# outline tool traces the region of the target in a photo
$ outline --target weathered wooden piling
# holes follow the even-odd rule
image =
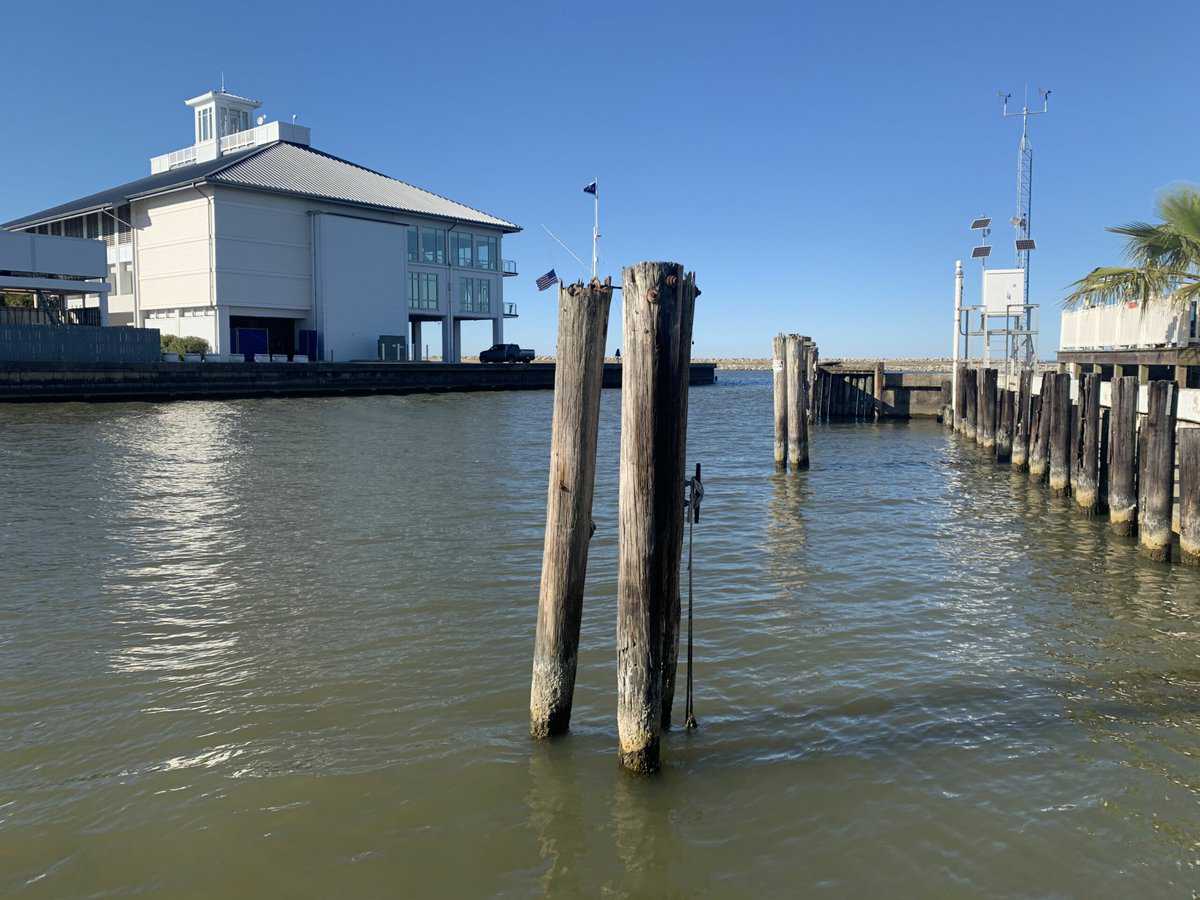
[[[678,582],[683,529],[684,453],[686,446],[686,396],[694,302],[698,293],[693,276],[676,263],[645,262],[623,269],[624,344],[619,503],[617,654],[619,757],[624,768],[646,774],[659,769],[665,669],[673,656],[677,658]]]
[[[1030,433],[1032,370],[1022,370],[1019,375],[1017,392],[1015,401],[1011,459],[1012,466],[1019,470],[1027,467]]]
[[[1030,453],[1028,466],[1031,479],[1038,482],[1045,481],[1049,468],[1049,458],[1054,386],[1056,375],[1052,373],[1043,373],[1040,394],[1030,401],[1036,400],[1031,421]]]
[[[774,411],[774,460],[777,468],[786,468],[788,434],[787,337],[781,333],[773,337],[773,389]]]
[[[1170,559],[1172,536],[1172,514],[1174,487],[1175,443],[1175,401],[1177,388],[1172,381],[1152,381],[1149,385],[1149,395],[1147,415],[1139,436],[1138,519],[1139,550],[1153,560],[1166,561]]]
[[[1013,433],[1016,396],[1013,391],[1004,388],[1000,390],[1000,405],[997,422],[995,441],[995,453],[997,462],[1004,463],[1010,462],[1012,454],[1012,439]]]
[[[1185,565],[1200,566],[1200,427],[1181,428],[1177,434],[1179,465],[1179,493],[1180,513],[1179,517],[1181,560]]]
[[[807,469],[809,465],[809,459],[807,419],[807,397],[805,340],[801,335],[791,334],[787,336],[787,359],[786,366],[787,388],[788,464],[793,470]]]
[[[884,391],[886,379],[884,365],[882,361],[877,361],[874,366],[874,370],[872,384],[872,391],[874,403],[873,410],[873,417],[876,421],[884,417]]]
[[[977,380],[977,369],[964,369],[964,388],[965,414],[963,430],[964,436],[972,440],[976,439],[976,428],[978,397]]]
[[[978,443],[985,449],[994,450],[996,441],[997,399],[997,378],[998,374],[996,368],[986,368],[978,371],[980,394],[976,431]]]
[[[559,287],[558,333],[545,535],[530,700],[530,733],[539,740],[564,733],[569,729],[575,681],[589,543],[593,531],[592,510],[600,400],[603,377],[604,353],[612,291],[611,280]]]
[[[1069,492],[1070,484],[1071,399],[1070,395],[1071,379],[1069,374],[1055,374],[1051,387],[1049,466],[1049,486],[1053,496],[1064,496]]]
[[[1136,527],[1138,511],[1137,457],[1138,401],[1139,382],[1137,376],[1125,376],[1113,380],[1111,384],[1111,409],[1109,419],[1108,489],[1109,526],[1111,531],[1120,535],[1132,535]]]
[[[1079,458],[1072,485],[1072,492],[1077,506],[1089,517],[1096,515],[1100,507],[1099,485],[1101,426],[1101,409],[1100,404],[1101,376],[1097,374],[1086,374],[1080,380],[1078,411],[1080,424]]]

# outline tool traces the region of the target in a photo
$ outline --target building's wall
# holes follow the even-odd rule
[[[376,359],[380,335],[408,336],[408,309],[405,292],[404,228],[398,225],[328,214],[318,214],[313,217],[313,230],[316,242],[316,309],[314,320],[323,337],[325,359],[331,360]]]
[[[197,190],[186,189],[133,203],[132,213],[135,230],[135,271],[138,282],[137,305],[143,321],[150,310],[212,306],[213,300],[212,262],[209,239],[210,232],[209,199]],[[124,311],[122,305],[115,311]]]
[[[222,306],[309,313],[312,305],[312,258],[309,213],[312,204],[296,198],[224,188],[214,188],[214,217],[216,240],[216,297]]]

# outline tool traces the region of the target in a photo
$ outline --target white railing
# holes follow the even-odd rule
[[[1064,351],[1173,346],[1183,346],[1192,342],[1193,308],[1179,308],[1162,301],[1143,304],[1110,304],[1064,310],[1061,317],[1060,349]]]
[[[310,144],[311,132],[307,127],[275,121],[256,126],[250,129],[221,137],[217,140],[210,140],[154,157],[150,160],[152,174],[199,162],[211,160],[222,154],[281,140],[306,146]]]

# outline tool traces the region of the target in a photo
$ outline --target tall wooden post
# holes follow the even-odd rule
[[[1172,536],[1172,516],[1174,485],[1175,443],[1175,402],[1177,387],[1172,381],[1152,381],[1149,385],[1149,397],[1147,417],[1139,436],[1139,477],[1138,522],[1139,549],[1152,560],[1166,561],[1170,559]]]
[[[781,333],[773,337],[773,388],[774,410],[774,461],[777,468],[786,468],[788,435],[788,392],[787,369],[787,337]]]
[[[596,452],[605,345],[612,291],[611,280],[560,286],[557,353],[545,534],[530,700],[530,733],[540,739],[567,732],[570,721],[576,672],[589,542],[593,531],[592,510]]]
[[[878,421],[884,417],[884,390],[886,382],[885,370],[883,361],[877,361],[874,366],[873,383],[874,413],[873,418]]]
[[[1032,379],[1033,371],[1026,369],[1019,373],[1017,396],[1015,400],[1014,423],[1012,434],[1012,445],[1011,462],[1013,467],[1019,470],[1026,467],[1028,460],[1030,429],[1030,406]]]
[[[1182,562],[1187,565],[1200,566],[1200,427],[1181,428],[1177,435],[1179,462],[1180,542]]]
[[[1013,391],[1003,387],[1000,391],[1000,407],[995,441],[996,457],[997,462],[1004,463],[1010,462],[1012,454],[1012,439],[1014,424],[1015,400],[1016,396]]]
[[[1119,535],[1132,535],[1136,527],[1138,504],[1138,492],[1136,464],[1138,421],[1138,397],[1139,385],[1137,376],[1131,375],[1114,379],[1111,384],[1111,404],[1109,436],[1109,468],[1108,501],[1110,530]]]
[[[807,396],[807,387],[805,373],[805,363],[804,340],[801,335],[791,334],[787,336],[787,357],[786,368],[788,401],[787,406],[788,432],[788,464],[794,470],[806,469],[809,465],[808,434],[806,422]]]
[[[677,652],[678,599],[679,564],[682,547],[686,405],[692,323],[696,290],[694,276],[675,263],[643,262],[623,269],[624,344],[619,505],[617,656],[619,757],[624,768],[646,774],[660,768],[659,744],[664,710],[664,678],[666,665]]]
[[[1100,396],[1101,375],[1089,374],[1081,378],[1078,404],[1081,425],[1080,460],[1072,490],[1077,506],[1088,516],[1094,516],[1099,510],[1100,429],[1101,419]]]
[[[977,369],[964,368],[964,374],[965,416],[963,433],[968,439],[975,440],[976,436],[977,405],[978,401],[977,378]]]
[[[1031,421],[1036,423],[1036,429],[1031,431],[1031,443],[1029,461],[1029,472],[1032,479],[1039,482],[1044,481],[1049,469],[1049,456],[1054,387],[1056,375],[1048,372],[1043,374],[1034,417]]]
[[[1071,403],[1070,394],[1071,380],[1070,375],[1063,373],[1055,376],[1052,384],[1050,426],[1049,471],[1049,484],[1052,495],[1065,497],[1070,487],[1070,473]]]
[[[980,385],[979,417],[976,428],[977,438],[982,447],[994,450],[996,438],[997,402],[997,381],[998,373],[995,368],[986,368],[979,371]]]

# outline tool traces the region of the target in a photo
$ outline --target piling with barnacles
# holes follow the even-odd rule
[[[1139,385],[1137,376],[1123,376],[1111,381],[1111,409],[1109,418],[1108,491],[1109,529],[1119,535],[1132,535],[1136,527],[1138,508],[1138,491],[1136,466],[1138,421],[1138,401]]]
[[[1100,390],[1101,376],[1097,374],[1087,374],[1080,379],[1079,398],[1079,463],[1075,468],[1072,492],[1077,506],[1088,516],[1094,516],[1099,510],[1099,485],[1101,426]]]
[[[795,334],[789,334],[786,341],[787,353],[786,360],[787,392],[788,452],[788,465],[794,471],[809,468],[808,430],[807,337]]]
[[[1200,428],[1181,428],[1177,435],[1179,466],[1180,539],[1181,561],[1186,565],[1200,566]]]

